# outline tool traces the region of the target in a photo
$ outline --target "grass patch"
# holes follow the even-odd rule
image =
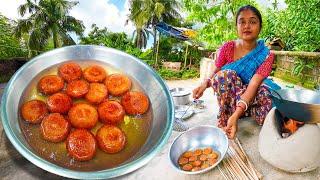
[[[190,79],[199,77],[200,74],[198,70],[194,69],[186,70],[177,71],[174,71],[167,69],[162,68],[158,70],[157,71],[162,78],[168,80],[173,80]]]
[[[162,78],[168,80],[176,80],[181,79],[181,75],[182,75],[181,71],[174,71],[167,69],[162,69],[162,68],[158,70],[157,71]]]
[[[289,82],[293,84],[299,85],[305,88],[313,90],[316,84],[315,82],[308,80],[304,80],[299,76],[293,76],[288,73],[281,73],[276,71],[274,74],[274,76],[283,80]]]

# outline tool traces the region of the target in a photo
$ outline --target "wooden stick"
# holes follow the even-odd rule
[[[227,174],[229,174],[229,175],[231,179],[235,179],[235,176],[234,175],[229,169],[225,163],[225,161],[222,161],[222,164],[224,168],[225,169]]]
[[[242,170],[243,169],[239,166],[238,165],[238,164],[235,160],[233,155],[230,151],[232,150],[229,148],[228,153],[229,156],[233,158],[230,158],[228,162],[232,165],[238,167],[236,168],[240,169],[241,172]]]
[[[252,169],[253,173],[254,171],[255,176],[256,176],[260,179],[263,177],[261,173],[256,170],[258,169],[255,169],[248,157],[244,151],[238,139],[236,139],[236,143],[235,145],[239,147],[236,147],[240,149],[238,149],[243,156],[244,157],[244,161],[247,163],[249,168]]]
[[[259,180],[262,179],[263,179],[263,175],[256,169],[250,161],[248,161],[249,165],[250,168],[253,169],[253,170],[258,178]]]
[[[229,158],[228,160],[227,158],[227,163],[228,163],[230,167],[234,169],[240,179],[247,179],[246,175],[243,171],[239,165],[239,164],[236,163],[233,158]]]
[[[238,144],[237,144],[233,141],[232,140],[231,145],[237,152],[241,158],[242,160],[246,162],[246,158],[243,151],[241,150]]]
[[[256,170],[247,155],[243,149],[238,139],[235,139],[235,141],[229,141],[230,145],[221,166],[218,167],[221,173],[224,177],[226,180],[233,179],[231,180],[237,179],[244,180],[242,179],[257,180],[262,179],[263,175]],[[225,172],[224,173],[221,167],[224,167]]]
[[[231,146],[231,148],[229,149],[233,150],[234,154],[237,154],[239,159],[246,165],[248,164],[247,161],[247,160],[243,154],[243,153],[240,149],[236,144],[232,143]]]
[[[219,164],[218,167],[218,168],[223,177],[227,180],[229,180],[229,177],[225,174]],[[231,179],[230,178],[230,180],[231,180]]]
[[[243,179],[242,175],[243,176],[244,175],[240,172],[242,171],[237,167],[236,168],[235,164],[231,162],[231,159],[233,158],[228,158],[227,161],[227,163],[234,171],[235,172],[237,173],[237,178]]]
[[[231,148],[232,146],[234,150],[238,153],[240,157],[251,171],[252,171],[252,175],[253,173],[255,177],[258,177],[258,179],[261,179],[263,176],[255,169],[250,161],[247,156],[245,152],[244,152],[242,147],[238,139],[234,140],[237,142],[232,141],[230,142]],[[248,165],[251,164],[251,166]]]
[[[233,160],[234,159],[230,158],[226,160],[228,161],[227,162],[229,165],[230,166],[235,170],[238,175],[239,178],[242,179],[246,179],[246,176],[244,172],[243,174],[243,170],[242,172],[241,167],[237,166],[239,164],[232,162]]]
[[[233,165],[233,163],[230,163],[230,159],[232,159],[232,157],[228,154],[230,153],[227,153],[225,159],[222,161],[224,161],[224,165],[227,170],[231,171],[232,175],[236,175],[234,173],[238,174],[237,175],[237,176],[233,178],[237,178],[237,179],[241,177],[241,174],[240,174],[238,169],[237,171]],[[243,180],[243,177],[242,178]]]
[[[255,174],[248,166],[240,157],[233,148],[230,148],[230,153],[232,153],[234,157],[234,159],[237,163],[241,167],[243,171],[249,178],[250,179],[259,179]]]
[[[240,148],[244,155],[248,161],[249,165],[255,172],[259,178],[260,179],[264,178],[263,177],[263,175],[255,168],[254,167],[252,163],[251,162],[243,149],[241,144],[238,138],[234,139],[236,140],[236,142]]]
[[[225,162],[229,170],[230,171],[234,174],[232,175],[235,175],[235,179],[237,179],[241,180],[240,177],[241,176],[237,170],[230,164],[228,160],[230,159],[230,157],[226,159],[226,162]]]
[[[233,172],[232,172],[230,168],[229,169],[227,165],[225,161],[225,159],[222,164],[226,172],[227,175],[228,173],[229,179],[234,180],[236,178]]]

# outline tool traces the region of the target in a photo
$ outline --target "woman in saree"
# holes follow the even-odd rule
[[[239,39],[227,42],[219,49],[215,63],[215,66],[209,78],[202,82],[201,85],[193,90],[193,97],[197,99],[201,97],[203,93],[208,87],[212,87],[217,96],[219,108],[218,119],[218,127],[222,128],[230,139],[234,138],[236,134],[238,126],[237,125],[239,119],[243,116],[252,116],[259,125],[262,125],[267,114],[272,109],[272,102],[269,96],[270,92],[264,82],[271,72],[274,56],[264,44],[264,40],[257,40],[262,27],[262,20],[260,12],[254,7],[250,5],[246,5],[239,9],[236,16],[236,22],[237,32]]]

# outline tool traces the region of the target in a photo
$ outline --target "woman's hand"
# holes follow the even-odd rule
[[[200,98],[203,94],[203,93],[206,89],[207,87],[207,83],[202,83],[202,84],[193,90],[193,98],[196,99]]]
[[[237,123],[239,118],[235,115],[233,113],[233,115],[229,117],[227,124],[227,125],[224,129],[224,130],[226,133],[229,139],[234,139],[235,136],[238,129],[238,125]]]

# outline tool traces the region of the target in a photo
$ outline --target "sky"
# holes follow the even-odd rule
[[[100,28],[107,27],[110,31],[115,32],[125,32],[130,38],[135,28],[130,21],[129,24],[125,25],[126,20],[129,13],[129,0],[78,0],[79,4],[70,10],[70,15],[71,15],[80,20],[82,20],[86,28],[84,33],[85,35],[89,33],[91,29],[91,24],[96,24]],[[0,13],[8,18],[16,20],[22,17],[18,15],[17,10],[18,6],[25,3],[25,0],[0,0]],[[268,0],[256,0],[262,7],[270,7],[272,3]],[[285,6],[284,0],[279,0],[280,4],[280,8],[284,8]],[[151,37],[148,42],[154,42]]]
[[[110,31],[117,32],[124,32],[131,36],[134,30],[134,27],[132,23],[125,25],[126,20],[129,13],[129,5],[128,0],[78,0],[79,4],[70,10],[70,15],[71,15],[80,20],[82,20],[86,28],[84,33],[87,34],[91,29],[91,25],[95,23],[99,28],[107,27]],[[0,13],[5,16],[11,19],[17,20],[17,19],[21,18],[17,11],[18,6],[25,3],[25,0],[0,0]]]

